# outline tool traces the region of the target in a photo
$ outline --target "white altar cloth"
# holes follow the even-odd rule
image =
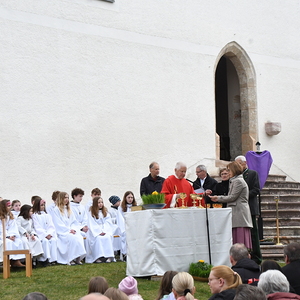
[[[163,275],[167,270],[180,271],[188,271],[189,264],[201,260],[209,263],[209,257],[205,209],[162,209],[137,211],[125,213],[127,248],[127,265],[126,274],[132,276],[141,277],[155,275]],[[221,265],[226,265],[230,266],[229,255],[229,250],[232,244],[232,231],[231,208],[216,208],[208,210],[211,252],[211,261],[214,266]]]

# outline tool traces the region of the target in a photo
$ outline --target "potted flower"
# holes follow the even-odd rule
[[[164,194],[159,193],[156,191],[155,191],[151,193],[153,194],[146,195],[142,195],[143,205],[144,209],[154,209],[163,208],[165,205],[165,201]]]
[[[206,261],[203,260],[199,260],[199,261],[195,263],[191,263],[189,268],[189,272],[193,277],[195,280],[202,281],[208,281],[208,278],[211,270],[213,266],[210,264],[204,262]]]

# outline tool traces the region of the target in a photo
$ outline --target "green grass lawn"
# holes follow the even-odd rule
[[[27,294],[31,292],[38,291],[43,293],[51,300],[77,300],[81,297],[87,294],[88,283],[91,277],[96,276],[102,276],[106,278],[110,287],[118,287],[119,282],[126,276],[126,263],[121,262],[116,263],[88,264],[72,266],[63,265],[59,265],[43,268],[39,268],[33,270],[33,276],[30,278],[25,277],[25,269],[18,270],[12,269],[10,278],[4,280],[2,276],[2,272],[0,272],[0,300],[21,300]],[[144,300],[155,300],[160,283],[159,281],[153,281],[143,278],[136,278],[138,282],[138,289]],[[211,295],[207,283],[195,282],[196,290],[195,298],[203,300],[208,299]]]

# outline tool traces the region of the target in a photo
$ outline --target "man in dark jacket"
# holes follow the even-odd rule
[[[149,166],[149,168],[150,174],[146,177],[141,180],[140,189],[140,195],[148,195],[155,191],[159,193],[161,192],[162,186],[165,179],[165,178],[158,176],[160,171],[159,164],[156,162],[152,162]]]
[[[239,274],[244,284],[250,284],[256,286],[259,280],[260,272],[260,268],[258,264],[254,261],[250,259],[250,254],[249,256],[248,250],[244,244],[240,243],[235,243],[230,249],[230,261],[232,265],[232,270],[233,270]]]
[[[196,192],[201,193],[199,192],[205,193],[206,197],[205,198],[206,203],[210,203],[212,208],[212,203],[213,203],[208,196],[209,195],[214,195],[217,183],[218,183],[214,178],[210,177],[205,166],[203,165],[198,165],[196,168],[196,172],[197,178],[193,183],[193,187],[195,191]]]
[[[292,243],[285,246],[284,251],[284,255],[286,266],[282,267],[282,271],[283,273],[287,278],[290,284],[294,289],[296,294],[300,295],[300,244],[298,243]]]

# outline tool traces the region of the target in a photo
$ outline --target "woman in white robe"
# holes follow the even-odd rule
[[[2,200],[0,203],[0,215],[1,223],[2,223],[2,220],[5,220],[5,226],[4,231],[6,239],[5,238],[6,244],[6,250],[22,250],[24,249],[22,241],[19,234],[17,225],[15,220],[10,210],[11,206],[11,204],[10,200]],[[16,255],[10,255],[11,262],[11,266],[16,267],[25,267],[23,266],[25,265],[21,264],[20,259],[24,259],[26,255],[22,254],[18,254]],[[3,229],[2,224],[1,225],[0,244],[3,244]]]
[[[100,197],[95,197],[93,200],[93,204],[90,208],[88,215],[88,225],[89,229],[87,233],[88,235],[88,241],[89,247],[86,258],[86,263],[94,263],[109,262],[114,261],[113,236],[118,227],[114,224],[112,224],[111,218],[106,209],[103,203],[103,199]]]
[[[32,208],[30,205],[23,205],[21,208],[20,213],[17,219],[16,220],[18,228],[23,244],[24,249],[29,249],[33,258],[33,263],[35,263],[36,259],[36,257],[44,253],[43,252],[42,244],[35,231],[33,227],[33,222],[31,217],[33,213]]]
[[[33,205],[33,212],[32,217],[34,229],[38,237],[42,243],[43,255],[39,256],[38,261],[44,262],[46,265],[47,261],[52,264],[57,261],[57,236],[55,228],[52,219],[51,215],[47,214],[45,210],[45,206],[46,202],[42,199],[37,199]]]
[[[85,257],[86,253],[83,238],[80,233],[80,229],[77,224],[75,217],[70,208],[69,201],[69,195],[64,192],[60,192],[57,199],[56,204],[57,206],[53,209],[52,216],[54,225],[56,229],[58,239],[57,248],[57,262],[61,264],[66,264],[70,265],[81,264],[81,260]]]

